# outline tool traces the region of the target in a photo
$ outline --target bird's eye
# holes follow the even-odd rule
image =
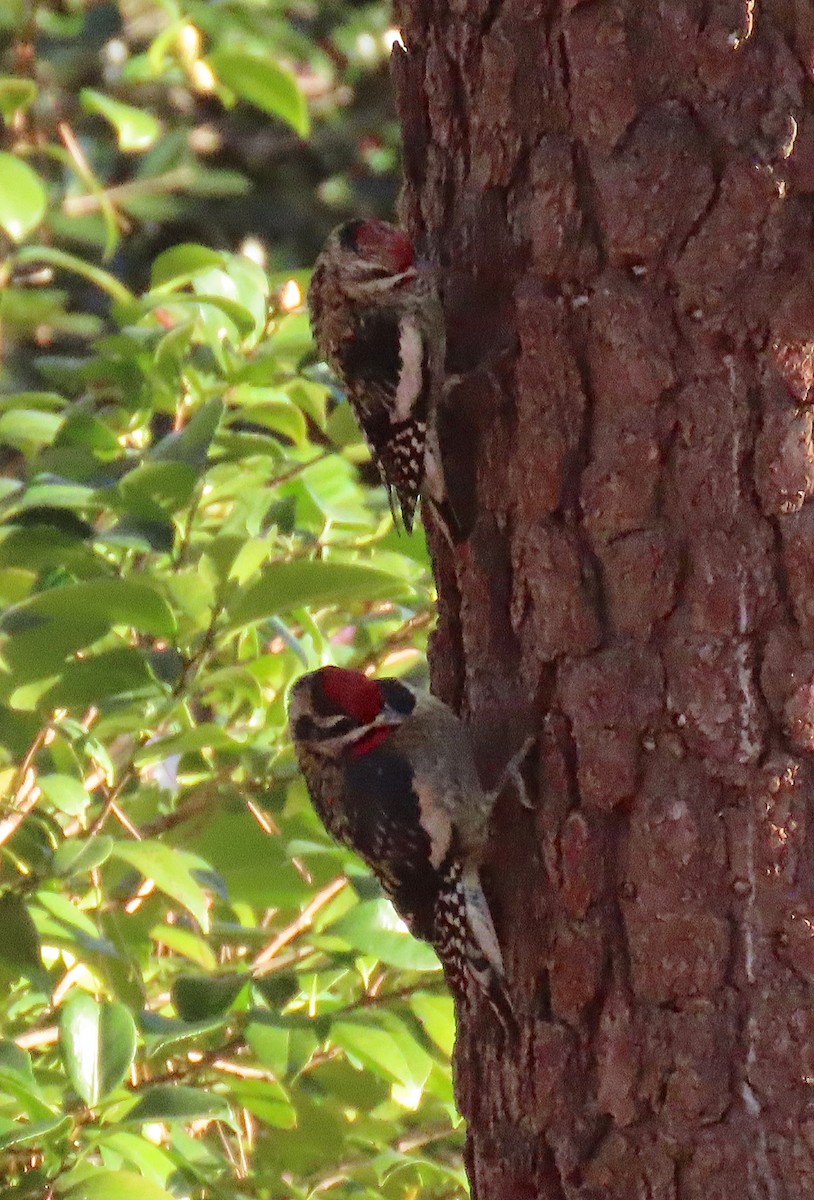
[[[345,223],[338,231],[338,240],[343,249],[355,251],[357,249],[356,242],[357,235],[364,223],[361,219],[357,219]]]
[[[357,728],[357,724],[351,717],[340,715],[335,715],[325,718],[318,715],[316,719],[309,715],[304,715],[297,718],[293,727],[293,733],[295,741],[307,741],[312,743],[325,742],[341,737]]]
[[[294,739],[303,741],[308,740],[314,736],[315,730],[314,722],[310,716],[301,716],[296,721],[294,727]]]

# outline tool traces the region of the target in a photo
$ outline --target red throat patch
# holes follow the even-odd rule
[[[330,666],[321,669],[319,673],[323,691],[327,699],[361,724],[368,724],[380,714],[383,706],[383,699],[381,689],[377,681],[368,678],[358,671]]]
[[[360,758],[374,750],[389,738],[397,726],[382,725],[378,726],[367,733],[357,741],[351,745],[348,751],[349,756],[353,758]]]
[[[395,274],[400,274],[414,265],[415,255],[412,243],[407,234],[384,221],[370,220],[364,222],[356,235],[356,247],[363,256],[378,261]]]

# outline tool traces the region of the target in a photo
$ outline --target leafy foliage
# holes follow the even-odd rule
[[[464,1189],[448,1065],[453,1013],[431,950],[411,940],[358,862],[324,836],[297,773],[285,729],[286,690],[301,671],[328,661],[419,674],[429,620],[430,580],[424,540],[396,536],[382,491],[358,487],[368,457],[348,412],[314,362],[306,317],[296,302],[305,274],[262,267],[234,246],[172,236],[193,197],[255,194],[250,176],[204,164],[194,146],[203,103],[211,119],[232,120],[245,104],[276,128],[325,137],[339,110],[303,98],[302,84],[323,54],[308,39],[327,18],[294,18],[275,1],[76,3],[6,6],[0,20],[8,44],[0,100],[9,135],[0,158],[0,226],[6,249],[1,307],[4,358],[0,434],[0,1197],[41,1197],[51,1190],[72,1200],[165,1200],[169,1197],[450,1197]],[[327,6],[337,47],[366,27],[380,32],[384,12]],[[350,58],[336,88],[351,86],[360,67]]]

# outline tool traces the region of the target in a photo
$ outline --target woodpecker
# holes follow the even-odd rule
[[[316,262],[308,294],[311,323],[318,350],[341,380],[386,488],[395,517],[394,495],[400,507],[404,527],[411,532],[419,494],[429,500],[448,539],[458,528],[447,499],[438,440],[438,412],[448,382],[445,377],[446,342],[444,317],[435,277],[428,264],[419,261],[407,233],[377,218],[346,222],[331,233]]]
[[[362,672],[329,666],[302,676],[292,688],[289,711],[292,738],[314,807],[330,835],[362,856],[413,934],[431,943],[437,951],[454,998],[471,1007],[483,995],[508,1030],[515,1026],[507,993],[501,952],[479,874],[493,803],[509,776],[522,788],[518,767],[530,743],[508,764],[499,787],[490,793],[480,785],[468,728],[445,704],[392,678],[368,679]]]

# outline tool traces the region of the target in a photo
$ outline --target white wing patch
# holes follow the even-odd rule
[[[492,920],[476,869],[470,867],[465,869],[461,881],[469,927],[473,934],[479,948],[496,973],[501,976],[504,974],[504,967],[500,948]]]
[[[401,361],[401,370],[395,396],[394,417],[397,421],[408,421],[413,415],[416,399],[420,394],[423,384],[423,341],[415,318],[406,317],[400,322],[399,339],[399,349]]]
[[[446,857],[452,840],[452,827],[450,817],[430,790],[429,795],[419,786],[416,790],[419,799],[420,823],[430,839],[430,860],[433,867],[437,870]]]

